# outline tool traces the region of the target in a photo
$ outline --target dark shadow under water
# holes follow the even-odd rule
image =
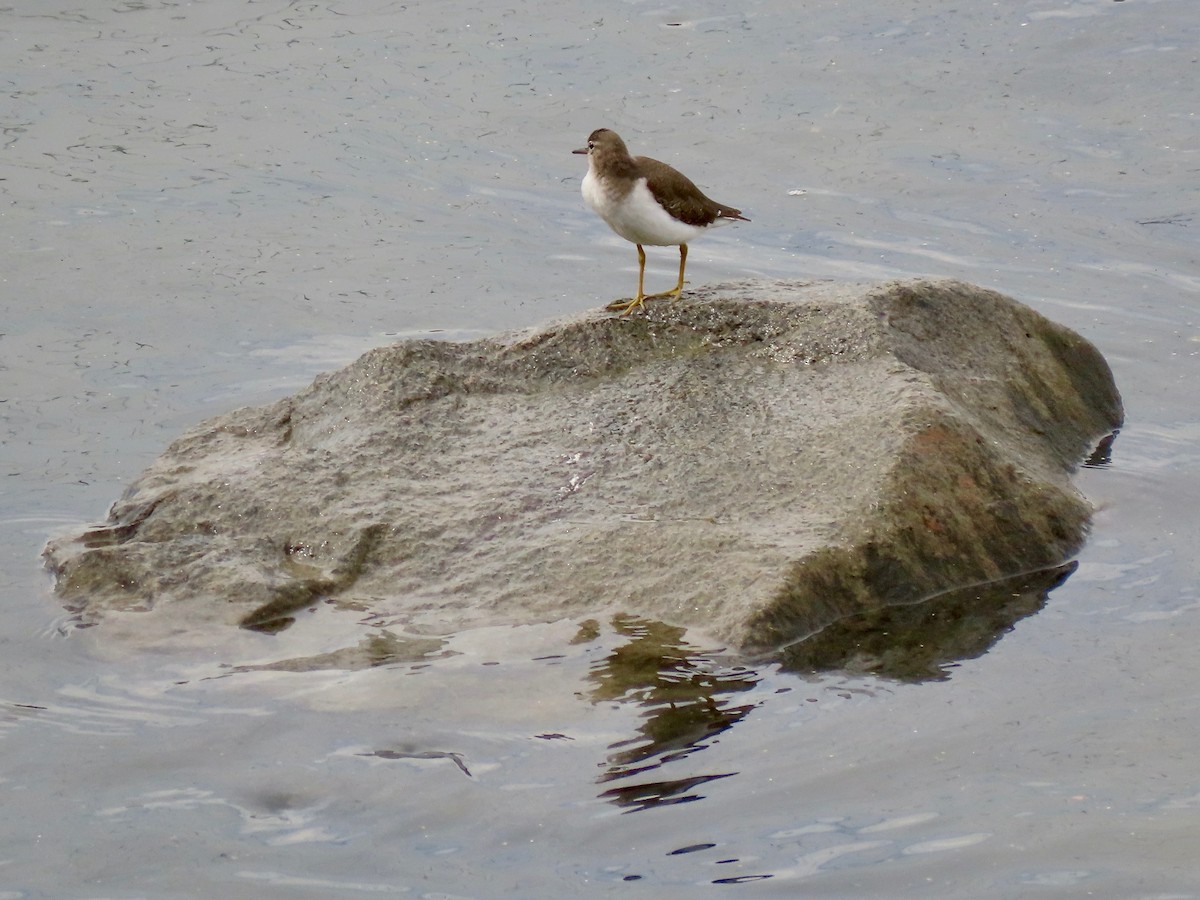
[[[599,796],[630,812],[703,800],[703,785],[737,775],[737,771],[720,771],[675,778],[645,777],[708,748],[752,712],[756,704],[736,702],[738,695],[752,690],[762,680],[753,667],[722,664],[722,654],[687,645],[682,628],[622,614],[611,621],[612,629],[626,640],[593,666],[589,674],[592,702],[637,703],[643,710],[643,720],[635,735],[610,745],[598,782],[606,787]],[[960,661],[983,655],[1022,619],[1043,609],[1050,592],[1063,583],[1078,566],[1073,562],[1009,578],[943,593],[914,604],[883,607],[839,620],[763,662],[805,677],[837,672],[911,684],[947,680]],[[591,621],[582,628],[576,642],[589,642],[599,636],[600,624]]]

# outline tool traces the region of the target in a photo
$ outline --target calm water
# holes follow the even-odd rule
[[[0,822],[0,900],[13,898],[693,896],[718,892],[768,897],[1200,897],[1197,639],[1200,634],[1200,421],[1195,392],[1200,364],[1200,132],[1196,0],[908,0],[715,3],[402,4],[385,0],[75,4],[20,0],[0,9],[4,98],[0,137],[0,529],[0,717],[6,814]],[[359,639],[358,625],[323,610],[283,639],[238,633],[163,654],[138,647],[135,618],[73,632],[37,560],[46,538],[95,518],[176,434],[209,415],[282,395],[372,346],[412,334],[463,337],[534,324],[629,294],[636,276],[635,252],[581,206],[577,146],[598,125],[618,128],[634,150],[673,162],[753,220],[692,245],[691,282],[758,276],[853,278],[948,274],[1006,291],[1091,338],[1111,361],[1129,413],[1109,466],[1081,471],[1077,482],[1100,510],[1077,572],[990,651],[921,684],[841,674],[805,677],[714,656],[655,623],[619,620],[464,632],[428,655],[393,653],[378,667],[292,672],[280,660],[335,650]],[[674,254],[651,249],[650,286],[670,286]]]

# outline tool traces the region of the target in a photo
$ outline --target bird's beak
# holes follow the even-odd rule
[[[585,155],[589,153],[588,148],[584,147],[585,148],[576,149],[571,152],[574,154],[581,154]]]

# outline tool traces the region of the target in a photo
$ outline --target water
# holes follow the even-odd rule
[[[1200,432],[1194,395],[1199,349],[1197,21],[1193,0],[1035,0],[991,5],[907,0],[689,5],[533,3],[511,9],[459,3],[131,2],[75,6],[19,0],[0,11],[5,109],[0,144],[0,407],[2,418],[0,696],[7,815],[0,827],[0,897],[535,897],[738,893],[846,897],[1198,896],[1196,636],[1200,617]],[[1093,340],[1112,363],[1129,415],[1107,466],[1081,470],[1077,484],[1100,509],[1077,571],[988,652],[918,683],[847,674],[802,675],[728,658],[655,623],[619,620],[462,632],[434,648],[385,646],[358,667],[289,672],[286,658],[342,649],[355,625],[324,609],[281,644],[249,632],[167,654],[138,651],[134,613],[101,628],[73,631],[37,561],[45,539],[94,519],[177,433],[207,416],[285,394],[370,347],[404,336],[468,337],[539,323],[631,292],[637,256],[581,205],[578,145],[602,124],[619,130],[633,149],[671,162],[754,220],[694,243],[688,262],[692,283],[746,277],[956,276],[1013,294]],[[670,286],[675,256],[650,249],[649,289]]]

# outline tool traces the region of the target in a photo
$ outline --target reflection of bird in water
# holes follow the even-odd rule
[[[754,671],[740,667],[728,671],[685,642],[683,628],[632,616],[618,615],[612,621],[615,631],[629,640],[594,665],[588,677],[596,685],[591,694],[592,700],[618,700],[635,702],[644,710],[637,736],[610,745],[606,771],[597,779],[603,784],[640,776],[707,748],[715,737],[736,725],[754,708],[754,704],[730,704],[733,695],[754,689],[760,678]],[[724,772],[683,778],[619,784],[604,791],[600,796],[618,805],[638,809],[689,802],[699,799],[696,787],[735,774]]]

